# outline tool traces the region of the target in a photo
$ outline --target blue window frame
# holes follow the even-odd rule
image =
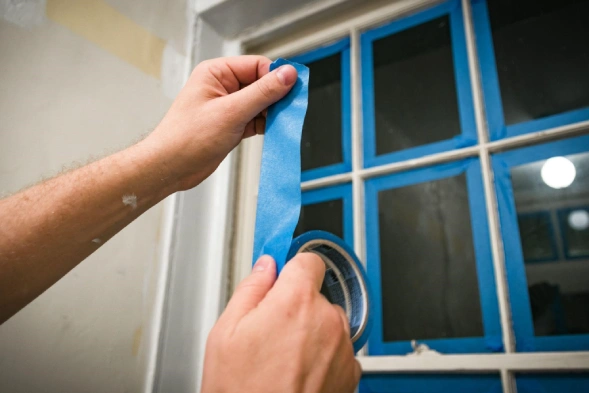
[[[342,118],[341,141],[343,162],[322,167],[307,170],[302,172],[301,180],[306,181],[347,172],[351,171],[351,96],[350,91],[351,87],[350,66],[350,42],[348,37],[335,43],[315,49],[311,51],[291,58],[290,60],[303,64],[308,64],[322,59],[328,57],[337,53],[341,53],[341,114]]]
[[[510,174],[510,169],[515,166],[547,159],[551,157],[581,153],[589,151],[589,135],[514,150],[494,155],[492,161],[495,178],[495,183],[501,228],[505,254],[507,277],[512,311],[513,325],[516,341],[516,350],[525,352],[546,351],[589,350],[589,334],[562,335],[556,336],[535,336],[532,314],[519,232],[517,224],[515,200]]]
[[[362,76],[363,127],[364,135],[364,167],[370,167],[400,161],[477,144],[476,126],[474,114],[464,28],[462,7],[459,0],[452,0],[422,12],[363,33],[361,37]],[[372,43],[376,40],[402,31],[445,15],[449,16],[453,60],[460,125],[460,130],[456,130],[458,135],[452,139],[432,143],[403,150],[380,155],[376,154],[375,104],[374,91],[373,54]]]
[[[303,206],[340,199],[343,201],[343,240],[348,244],[353,244],[354,240],[353,235],[353,221],[352,188],[351,184],[344,184],[307,191],[302,193],[302,206]]]
[[[564,374],[558,373],[552,374],[545,374],[532,373],[528,374],[516,374],[516,385],[518,393],[534,393],[543,392],[541,393],[586,392],[589,390],[589,374],[572,373]]]
[[[589,119],[589,108],[583,108],[538,119],[506,126],[504,114],[494,48],[488,9],[486,0],[472,0],[473,21],[475,29],[476,42],[482,80],[482,84],[490,139],[495,140],[506,138],[574,123]]]
[[[447,353],[481,353],[502,351],[503,347],[496,293],[496,289],[489,238],[488,223],[485,206],[481,169],[478,157],[456,162],[370,179],[366,183],[366,196],[367,274],[373,288],[374,298],[374,320],[373,330],[368,342],[369,355],[404,354],[413,351],[409,341],[385,342],[383,338],[383,327],[380,250],[378,191],[402,187],[437,180],[466,173],[468,195],[480,297],[484,337],[419,340],[438,352]]]
[[[426,393],[454,392],[485,393],[502,393],[502,388],[500,378],[498,374],[479,374],[465,375],[451,374],[399,375],[391,374],[389,375],[365,375],[359,385],[359,393],[411,393],[415,392]]]

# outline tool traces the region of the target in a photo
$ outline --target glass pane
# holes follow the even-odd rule
[[[542,241],[560,243],[560,251],[555,262],[526,264],[526,275],[535,332],[536,336],[589,333],[589,265],[589,258],[587,254],[589,215],[584,214],[588,209],[576,207],[589,206],[589,152],[561,157],[556,157],[511,168],[511,176],[517,213],[533,211],[542,211],[559,216],[561,236],[545,237]],[[571,260],[564,259],[566,254],[579,256],[585,252],[585,259]],[[532,229],[520,227],[520,237],[525,238],[525,232]],[[545,244],[537,247],[547,249],[551,245]],[[524,254],[527,247],[523,244]],[[561,238],[567,240],[562,243]]]
[[[302,206],[301,209],[299,221],[295,230],[295,237],[311,230],[323,230],[331,233],[343,239],[343,199],[337,199],[329,201],[306,205]]]
[[[567,209],[559,213],[560,219],[560,228],[563,233],[565,241],[563,245],[567,256],[570,258],[589,258],[589,208],[585,207],[579,207],[577,208]]]
[[[452,138],[460,132],[450,33],[448,15],[373,42],[375,119],[376,135],[376,151],[378,155]]]
[[[483,329],[465,175],[453,177],[397,189],[382,191],[378,194],[383,317],[383,337],[385,341],[392,341],[483,336]]]
[[[520,235],[522,243],[522,248],[525,262],[531,262],[547,260],[556,258],[555,251],[553,245],[553,234],[551,224],[551,219],[549,213],[534,213],[530,214],[524,214],[518,215],[518,225],[520,229]]]
[[[504,0],[489,0],[488,5],[502,100],[506,124],[512,124],[548,116],[589,106],[589,1],[569,0],[524,0],[520,1]]]
[[[302,170],[308,170],[342,162],[342,145],[341,70],[341,53],[307,64],[310,69],[309,92],[309,103],[303,127],[301,146],[301,160]]]

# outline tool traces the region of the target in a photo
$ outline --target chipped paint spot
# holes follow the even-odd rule
[[[100,244],[102,243],[102,240],[99,238],[94,238],[92,241],[93,243]]]
[[[139,352],[142,337],[143,331],[142,327],[140,327],[135,330],[133,337],[132,352],[133,356],[137,356]]]
[[[45,19],[46,0],[0,0],[0,18],[24,28],[30,28],[41,25]]]
[[[137,207],[137,198],[135,194],[125,194],[127,195],[123,195],[122,200],[123,204],[127,206],[129,206],[133,209],[136,209]]]

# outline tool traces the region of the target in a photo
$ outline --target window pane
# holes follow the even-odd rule
[[[519,226],[523,252],[525,261],[530,262],[554,259],[556,258],[555,251],[553,247],[553,233],[551,228],[550,215],[547,213],[534,213],[530,214],[518,215],[518,226]]]
[[[452,138],[460,133],[450,33],[448,15],[373,42],[376,145],[376,151],[378,155]]]
[[[392,190],[381,191],[378,196],[379,212],[383,330],[384,341],[391,341],[482,336],[483,332],[480,303],[465,175],[449,178]]]
[[[301,154],[302,170],[308,170],[342,162],[342,152],[341,75],[341,53],[307,64],[310,69],[309,92],[309,98],[308,107],[303,127],[301,146]]]
[[[565,241],[563,245],[567,256],[571,258],[589,258],[589,208],[585,207],[579,207],[577,208],[567,209],[560,212],[559,217],[561,231],[563,231]]]
[[[301,209],[299,221],[295,230],[295,237],[311,230],[323,230],[331,233],[343,239],[343,200],[341,199],[334,200],[301,206]]]
[[[521,1],[503,0],[489,0],[488,5],[502,100],[506,124],[512,124],[548,116],[589,106],[589,1],[569,0],[525,0]]]
[[[589,218],[582,212],[587,210],[575,206],[589,206],[589,152],[561,157],[557,157],[514,167],[511,172],[517,214],[532,210],[542,210],[553,214],[558,211],[565,241],[562,247],[564,251],[559,254],[559,261],[548,263],[526,264],[526,275],[535,332],[536,336],[589,333],[589,258],[572,261],[565,259],[564,254],[570,254],[581,253],[587,250]],[[524,230],[520,226],[520,237],[525,238]],[[579,211],[572,218],[570,212]],[[546,244],[538,248],[549,248]],[[544,242],[550,241],[545,237]],[[526,248],[524,243],[524,256]]]

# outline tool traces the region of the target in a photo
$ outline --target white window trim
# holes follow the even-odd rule
[[[481,162],[493,260],[505,353],[493,354],[382,356],[358,356],[365,373],[450,372],[500,372],[504,393],[515,393],[514,372],[549,371],[572,371],[589,370],[589,352],[515,353],[515,340],[512,329],[504,260],[490,157],[490,153],[586,133],[589,128],[589,121],[577,123],[492,142],[488,140],[476,48],[469,0],[462,0],[464,12],[466,39],[479,145],[370,168],[362,168],[362,122],[359,38],[360,31],[393,19],[397,19],[440,2],[429,0],[401,0],[335,23],[320,30],[311,32],[270,48],[262,54],[271,58],[284,57],[303,52],[347,36],[351,38],[352,118],[352,172],[304,182],[301,186],[303,191],[346,182],[352,182],[354,227],[354,248],[362,260],[366,260],[364,240],[364,181],[372,177],[479,155]],[[233,285],[247,275],[251,267],[257,193],[263,138],[252,138],[241,145],[240,179],[239,198],[237,209],[236,239],[233,252]],[[249,42],[258,43],[263,36],[270,36],[273,31],[298,22],[300,14],[292,14],[240,37],[241,43],[247,47]]]

